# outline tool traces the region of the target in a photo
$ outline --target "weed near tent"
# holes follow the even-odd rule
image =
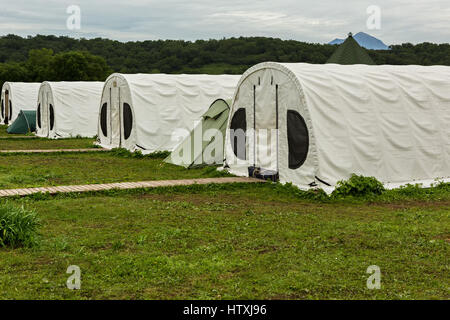
[[[39,225],[39,220],[35,212],[24,208],[20,206],[15,206],[8,203],[2,203],[0,206],[0,247],[11,247],[13,248],[21,246],[31,247],[35,245],[37,241],[37,229]]]

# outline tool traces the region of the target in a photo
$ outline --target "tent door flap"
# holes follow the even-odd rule
[[[258,80],[261,85],[254,85],[253,126],[254,131],[253,146],[253,157],[254,159],[253,166],[267,169],[273,171],[278,171],[278,131],[279,125],[278,112],[279,86],[275,83],[273,78],[270,73],[264,73]]]
[[[110,99],[109,104],[110,118],[110,137],[109,137],[111,145],[121,147],[122,143],[121,134],[121,119],[120,112],[121,114],[120,101],[121,97],[120,96],[120,91],[116,83],[117,79],[115,79],[115,87],[114,85],[110,87],[109,97]]]

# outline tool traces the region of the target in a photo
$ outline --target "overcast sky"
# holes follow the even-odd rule
[[[183,39],[188,40],[230,37],[235,36],[267,36],[311,42],[326,43],[338,37],[343,39],[350,30],[355,33],[362,31],[379,38],[388,45],[408,42],[417,43],[426,41],[438,43],[450,43],[450,0],[317,0],[312,1],[294,0],[240,0],[185,0],[68,0],[0,0],[0,36],[11,33],[23,36],[41,34],[66,35],[79,38],[105,37],[122,41],[156,39]],[[81,30],[67,30],[66,22],[69,15],[65,12],[70,5],[78,5],[81,10]],[[368,30],[366,22],[369,16],[366,11],[372,4],[381,8],[381,28],[377,30]]]

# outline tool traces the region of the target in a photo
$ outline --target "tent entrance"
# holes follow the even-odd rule
[[[174,150],[165,160],[165,162],[182,166],[186,168],[193,168],[207,166],[215,166],[223,164],[224,156],[224,144],[228,119],[229,115],[231,100],[218,99],[212,103],[207,112],[203,114],[200,122],[191,132]],[[214,136],[208,136],[206,140],[204,135],[212,131],[216,132]]]
[[[278,147],[278,131],[279,127],[278,110],[278,104],[279,86],[274,83],[273,76],[265,74],[258,79],[258,85],[254,85],[253,90],[253,96],[254,100],[253,107],[253,135],[253,166],[249,167],[249,175],[258,178],[269,179],[275,181],[279,180]]]
[[[9,92],[7,89],[5,92],[5,115],[4,122],[7,126],[8,125],[10,117],[10,109],[9,96]]]
[[[131,146],[130,137],[132,133],[133,125],[133,114],[131,106],[129,102],[131,100],[127,84],[119,78],[116,77],[111,79],[109,90],[109,97],[104,101],[110,107],[107,108],[108,118],[107,123],[108,130],[107,130],[109,145],[120,148],[127,148]]]

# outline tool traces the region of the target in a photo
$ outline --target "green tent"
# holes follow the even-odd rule
[[[362,64],[371,65],[375,65],[375,62],[371,58],[364,48],[361,47],[353,37],[351,32],[348,37],[344,43],[343,42],[329,59],[326,63],[332,63],[345,65]]]
[[[36,130],[36,111],[22,110],[21,110],[15,121],[7,128],[7,133],[14,134],[26,134],[30,132],[35,132]]]
[[[212,165],[222,165],[224,157],[223,153],[227,123],[229,115],[231,100],[218,99],[211,105],[206,113],[202,116],[201,121],[191,132],[165,160],[165,162],[182,166],[186,168],[191,168]],[[199,140],[196,147],[194,143]]]

